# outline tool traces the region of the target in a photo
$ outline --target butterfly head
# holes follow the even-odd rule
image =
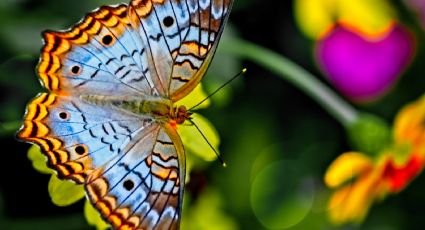
[[[181,105],[182,106],[176,107],[174,109],[174,113],[172,117],[172,121],[176,123],[174,124],[183,124],[186,120],[190,120],[191,118],[192,113],[190,111],[189,113],[187,109],[185,106]]]

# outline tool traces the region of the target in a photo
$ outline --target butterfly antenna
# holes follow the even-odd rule
[[[188,119],[189,122],[194,125],[199,132],[210,147],[214,152],[219,160],[222,164],[223,167],[227,167],[227,164],[226,163],[221,156],[215,149],[200,129],[193,121],[194,120]]]
[[[247,70],[245,67],[244,69],[229,80],[224,84],[221,86],[208,96],[197,104],[189,109],[187,110],[190,111],[197,107],[203,103],[214,95],[223,88],[227,85],[229,84],[237,78],[246,72]]]

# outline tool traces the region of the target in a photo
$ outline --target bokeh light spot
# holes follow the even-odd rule
[[[295,226],[303,220],[311,210],[314,200],[315,192],[313,179],[307,176],[301,174],[295,161],[285,161],[281,160],[270,164],[262,169],[254,179],[251,189],[251,204],[255,215],[263,226],[269,229],[286,229]]]

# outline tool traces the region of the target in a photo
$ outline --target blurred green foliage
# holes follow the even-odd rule
[[[355,124],[348,128],[348,137],[353,147],[353,151],[357,151],[365,153],[369,155],[376,156],[382,151],[390,145],[392,138],[392,134],[391,129],[387,123],[380,118],[376,116],[369,114],[361,114],[359,118]]]
[[[221,139],[220,151],[229,166],[225,168],[218,162],[206,162],[192,155],[193,159],[200,162],[192,171],[190,182],[186,189],[183,229],[221,229],[225,230],[250,229],[422,229],[423,210],[421,204],[425,204],[425,178],[421,175],[403,192],[374,207],[364,224],[356,226],[332,227],[326,217],[326,201],[329,191],[323,186],[322,177],[329,163],[339,154],[350,149],[344,128],[313,100],[298,89],[263,67],[219,49],[208,73],[203,81],[206,91],[211,92],[244,67],[248,67],[248,73],[213,97],[211,106],[198,111],[213,124]],[[26,103],[39,92],[43,91],[38,81],[34,70],[42,43],[40,32],[46,29],[60,30],[68,28],[75,23],[86,13],[101,5],[120,3],[114,0],[59,1],[49,0],[1,0],[0,6],[0,142],[3,148],[0,164],[0,229],[10,230],[29,229],[95,229],[88,225],[83,214],[84,200],[65,208],[57,207],[51,203],[48,193],[49,176],[36,172],[27,158],[28,145],[18,142],[12,137],[24,113]],[[292,1],[268,1],[236,0],[224,38],[238,37],[251,41],[286,56],[323,80],[312,59],[313,43],[302,35],[295,26],[292,11]],[[381,116],[390,124],[396,112],[404,104],[419,97],[424,92],[423,65],[425,58],[423,42],[425,37],[414,17],[398,0],[395,4],[403,21],[415,31],[418,43],[416,58],[413,64],[390,94],[378,102],[357,106],[363,110]]]

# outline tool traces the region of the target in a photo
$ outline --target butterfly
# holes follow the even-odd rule
[[[61,32],[49,31],[43,32],[44,42],[37,70],[40,81],[48,91],[40,94],[28,104],[23,125],[17,134],[18,138],[39,145],[48,160],[48,166],[55,170],[60,178],[70,180],[84,185],[87,196],[93,205],[114,229],[179,229],[185,176],[185,154],[183,144],[175,128],[190,118],[191,113],[183,106],[174,106],[177,101],[189,94],[202,79],[213,57],[232,5],[232,0],[133,0],[127,5],[103,6],[89,14],[72,28]]]

